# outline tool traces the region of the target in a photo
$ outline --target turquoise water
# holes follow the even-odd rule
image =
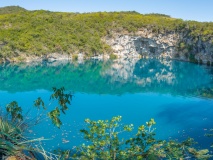
[[[95,120],[102,119],[109,119],[114,116],[121,115],[124,124],[134,124],[135,128],[149,120],[150,118],[154,118],[157,123],[156,128],[157,138],[166,139],[173,139],[184,140],[190,136],[199,142],[199,146],[203,148],[210,146],[211,139],[204,137],[208,130],[213,127],[213,68],[207,67],[185,62],[148,59],[136,60],[138,59],[124,60],[106,61],[86,61],[82,63],[65,61],[63,62],[20,64],[7,64],[0,66],[0,105],[2,108],[11,101],[15,100],[23,107],[25,112],[30,111],[26,117],[34,117],[38,114],[37,110],[32,107],[34,100],[41,96],[48,104],[52,87],[64,87],[74,95],[71,105],[66,115],[61,116],[63,126],[59,129],[55,128],[48,119],[44,119],[38,126],[30,128],[29,136],[34,138],[42,136],[51,140],[42,143],[48,149],[65,148],[63,149],[71,148],[76,145],[83,143],[79,130],[85,127],[84,122],[85,117]],[[52,107],[56,106],[53,102]],[[65,139],[68,143],[64,143]]]

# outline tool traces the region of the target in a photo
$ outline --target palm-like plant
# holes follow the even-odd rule
[[[42,159],[49,160],[56,160],[60,157],[58,155],[45,151],[41,145],[40,144],[41,141],[46,140],[43,138],[31,139],[27,139],[25,135],[26,131],[28,128],[28,126],[22,122],[18,122],[10,121],[9,122],[7,118],[0,117],[0,159],[3,159],[3,157],[7,157],[14,156],[18,159],[23,160],[31,160],[39,158],[37,157],[42,157]]]
[[[0,158],[1,160],[3,156],[7,157],[14,156],[19,159],[25,159],[29,160],[33,159],[37,159],[37,157],[42,157],[42,159],[54,160],[55,159],[62,159],[60,155],[53,154],[46,151],[44,149],[40,144],[41,141],[46,140],[43,138],[31,139],[27,139],[26,136],[27,131],[30,125],[31,120],[25,121],[24,117],[22,114],[22,109],[18,104],[17,102],[13,101],[6,106],[7,115],[3,117],[0,113]],[[72,97],[70,94],[65,94],[64,92],[64,88],[60,88],[60,89],[53,88],[54,93],[51,95],[51,99],[56,99],[61,107],[60,109],[64,114],[68,107],[68,103],[69,105]],[[60,118],[59,120],[60,112],[58,108],[52,111],[48,114],[54,125],[55,125],[60,128],[61,123]],[[44,103],[41,98],[39,98],[34,102],[35,107],[40,108],[46,109]],[[34,125],[36,125],[38,120],[42,117],[37,117]],[[58,110],[57,114],[54,113]]]
[[[24,137],[23,135],[25,127],[23,123],[15,122],[12,123],[12,122],[5,119],[6,118],[1,117],[0,120],[0,153],[5,156],[8,156],[15,155],[18,157],[23,157],[27,158],[27,156],[23,154],[23,151],[26,150],[32,150],[30,146],[26,145],[26,143],[23,143],[27,141]]]

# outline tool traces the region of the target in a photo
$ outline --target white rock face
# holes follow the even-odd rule
[[[172,54],[174,53],[175,49],[175,47],[170,44],[164,43],[159,42],[161,41],[156,41],[153,39],[146,38],[142,37],[134,37],[125,35],[123,36],[118,37],[120,38],[112,39],[106,41],[107,44],[111,46],[114,51],[114,55],[115,54],[120,57],[140,57],[140,55],[144,57],[153,57],[151,56],[167,57],[172,58]]]
[[[199,62],[200,60],[204,63],[210,62],[212,64],[213,60],[213,46],[210,39],[208,42],[203,42],[198,39],[195,44],[193,37],[188,37],[183,33],[176,33],[158,34],[154,34],[146,29],[142,29],[133,35],[113,33],[111,37],[104,37],[103,40],[105,43],[112,47],[114,54],[120,57],[126,58],[127,57],[141,57],[150,58],[154,57],[170,59],[178,59],[188,61],[190,61],[190,54],[193,54],[195,59]],[[185,45],[192,46],[191,52],[187,48],[181,51],[178,50],[178,46],[180,42],[184,42]]]
[[[177,43],[179,37],[175,34],[162,35],[160,34],[156,36],[152,34],[147,34],[146,31],[142,32],[143,31],[138,31],[137,36],[123,35],[115,34],[112,38],[106,37],[105,40],[106,43],[111,46],[115,54],[120,57],[157,57],[155,56],[167,58],[172,58],[173,55],[175,51],[175,47]]]

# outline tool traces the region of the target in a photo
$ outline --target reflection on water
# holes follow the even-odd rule
[[[41,97],[48,102],[52,87],[60,87],[64,86],[67,90],[71,90],[75,94],[71,107],[66,116],[61,116],[64,123],[61,130],[51,127],[43,127],[51,125],[51,121],[44,122],[34,130],[35,136],[43,136],[55,139],[45,144],[50,148],[55,148],[60,147],[65,148],[69,148],[74,145],[78,145],[81,141],[81,137],[78,131],[84,127],[83,122],[84,118],[99,119],[109,119],[113,116],[122,115],[124,123],[132,123],[138,126],[151,118],[155,118],[157,122],[157,131],[159,138],[166,138],[170,137],[182,139],[192,136],[204,146],[209,146],[209,140],[203,137],[206,131],[212,127],[213,121],[213,102],[211,99],[213,96],[213,69],[186,62],[151,59],[119,59],[114,61],[86,61],[80,64],[73,62],[65,61],[61,62],[57,61],[52,63],[14,64],[5,64],[0,67],[0,106],[4,106],[12,100],[16,100],[27,110],[32,103],[37,97]],[[64,140],[68,140],[70,143],[64,144]],[[37,114],[32,111],[32,115]]]
[[[193,96],[212,97],[213,93],[213,75],[209,73],[213,70],[195,64],[185,62],[149,59],[140,59],[142,60],[134,59],[120,59],[113,61],[87,61],[82,64],[74,63],[69,62],[69,61],[49,63],[21,64],[9,64],[0,67],[0,89],[9,92],[17,92],[30,91],[40,89],[50,90],[54,86],[64,86],[67,90],[71,90],[77,92],[101,94],[115,94],[119,95],[129,92],[133,93],[150,92],[186,96]]]

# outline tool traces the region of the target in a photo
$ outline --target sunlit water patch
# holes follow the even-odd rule
[[[200,143],[201,148],[210,146],[210,139],[204,136],[213,125],[213,99],[213,72],[212,68],[205,67],[190,63],[176,61],[156,60],[152,59],[148,60],[126,59],[128,60],[105,61],[107,62],[97,61],[87,61],[82,64],[67,62],[42,63],[28,64],[8,64],[0,67],[0,104],[2,108],[8,103],[15,100],[22,106],[26,112],[29,110],[28,117],[34,117],[38,116],[38,111],[33,107],[33,101],[38,97],[42,97],[46,103],[48,103],[52,87],[64,87],[74,95],[71,106],[65,116],[61,114],[61,119],[63,123],[61,129],[54,127],[48,119],[43,119],[41,123],[35,127],[29,128],[29,136],[34,137],[43,137],[51,139],[42,143],[48,150],[59,148],[69,149],[84,142],[81,134],[79,130],[85,127],[84,119],[89,118],[94,120],[103,119],[109,119],[114,116],[121,115],[123,118],[122,123],[127,124],[134,124],[135,128],[149,120],[150,118],[154,118],[157,123],[156,128],[157,138],[162,139],[173,139],[184,140],[190,136]],[[57,104],[52,103],[53,107]]]

